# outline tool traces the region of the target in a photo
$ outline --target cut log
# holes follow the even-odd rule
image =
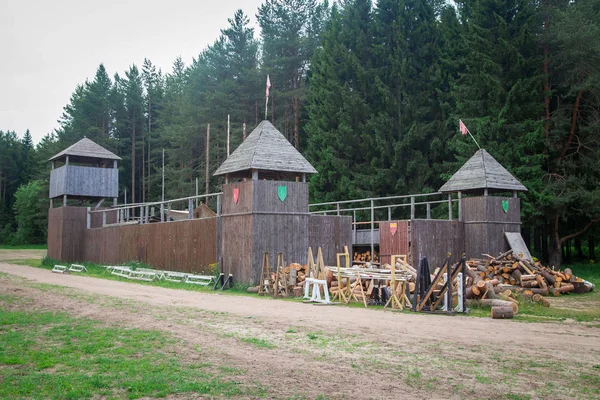
[[[531,291],[534,295],[536,294],[544,296],[547,296],[548,294],[548,289],[547,287],[545,288],[530,288],[529,291]]]
[[[297,286],[293,288],[293,296],[296,297],[302,297],[303,295],[303,288],[299,286]]]
[[[539,304],[546,307],[550,307],[550,303],[549,300],[548,300],[541,295],[539,294],[535,294],[532,299],[535,303]]]
[[[554,284],[556,281],[555,276],[547,271],[545,270],[541,270],[540,273],[550,285],[554,285]]]
[[[248,287],[247,290],[248,293],[258,293],[259,289],[259,286],[254,286],[256,287]]]
[[[556,289],[562,293],[566,293],[574,291],[574,289],[575,289],[573,284],[564,284],[566,285],[562,285],[560,288]]]
[[[539,285],[537,281],[535,280],[531,280],[527,281],[523,281],[521,282],[521,286],[525,288],[529,288],[538,287]]]
[[[535,274],[531,274],[527,275],[522,275],[521,278],[521,282],[526,281],[535,280],[536,276]]]
[[[535,278],[538,283],[538,286],[541,288],[547,288],[547,285],[545,279],[540,275],[536,275],[536,278]]]
[[[522,295],[527,298],[531,298],[533,295],[533,294],[532,290],[528,289],[522,292]]]
[[[518,312],[518,305],[509,301],[507,301],[496,299],[483,299],[479,300],[469,300],[469,302],[478,302],[479,304],[488,306],[493,307],[499,306],[500,307],[511,307],[515,316]]]
[[[515,269],[512,274],[513,278],[518,282],[516,283],[520,283],[522,274],[520,270],[519,269]]]
[[[512,319],[514,316],[513,309],[510,307],[503,307],[497,306],[491,308],[491,317],[494,319]]]

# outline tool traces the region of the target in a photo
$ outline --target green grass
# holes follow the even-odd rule
[[[244,337],[240,338],[241,341],[252,345],[258,348],[265,349],[275,349],[276,345],[266,340],[252,337]]]
[[[47,250],[47,244],[40,244],[36,245],[14,245],[16,246],[8,245],[0,245],[0,250]]]
[[[260,395],[251,388],[244,389],[231,378],[240,372],[236,369],[217,368],[205,363],[187,362],[178,356],[174,349],[181,343],[158,331],[108,327],[97,321],[71,317],[63,313],[10,311],[0,308],[0,368],[1,372],[0,398],[40,398],[73,399],[98,397],[117,398],[164,397],[171,394],[194,393],[212,398],[221,396]]]

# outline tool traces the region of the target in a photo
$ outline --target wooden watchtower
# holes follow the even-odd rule
[[[233,274],[236,280],[242,282],[259,282],[263,252],[268,251],[273,262],[278,252],[283,252],[287,263],[294,262],[305,263],[307,257],[309,221],[307,174],[318,173],[315,169],[268,120],[263,120],[247,138],[226,160],[213,175],[224,175],[226,182],[223,186],[222,205],[220,223],[220,237],[217,238],[224,272]]]
[[[107,198],[112,199],[115,206],[118,195],[118,176],[117,161],[122,159],[86,137],[49,159],[52,165],[49,193],[50,207],[53,207],[54,199],[62,198],[62,205],[66,207],[68,198],[97,201]]]
[[[527,191],[526,187],[513,176],[484,149],[479,149],[438,191],[448,193],[458,192],[459,202],[459,220],[464,223],[465,251],[467,257],[480,257],[484,253],[496,255],[509,249],[505,236],[506,231],[521,234],[520,201],[516,193]]]

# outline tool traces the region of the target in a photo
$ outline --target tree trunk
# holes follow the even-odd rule
[[[294,115],[294,142],[295,146],[299,151],[299,100],[298,96],[294,96],[294,105],[293,103],[294,111],[293,109]]]
[[[135,170],[136,172],[135,163],[135,156],[136,138],[135,119],[134,117],[133,124],[132,136],[131,151],[131,160],[132,164],[131,173],[131,202],[135,204]]]
[[[580,238],[575,238],[574,241],[575,250],[577,251],[577,256],[579,259],[583,259],[584,257],[582,246],[582,242]]]
[[[541,234],[541,239],[542,259],[545,261],[549,261],[550,257],[549,251],[548,240],[548,225],[546,225],[542,227]]]
[[[142,173],[142,203],[146,203],[146,183],[145,162],[145,133],[143,133],[142,138],[142,161],[141,165]]]

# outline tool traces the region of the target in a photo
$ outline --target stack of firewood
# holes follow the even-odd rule
[[[379,261],[379,256],[376,252],[372,255],[371,256],[371,252],[367,250],[368,251],[362,252],[354,252],[353,257],[353,261],[358,262],[369,262],[378,263]]]
[[[525,259],[521,256],[514,254],[511,250],[496,257],[485,255],[486,259],[471,259],[467,261],[467,284],[466,297],[472,299],[497,299],[497,295],[502,294],[506,296],[510,293],[522,293],[524,297],[532,299],[545,305],[550,305],[542,296],[550,295],[559,296],[564,293],[585,293],[594,289],[593,284],[575,276],[569,268],[562,270],[555,269],[544,266],[539,262],[532,262]]]

